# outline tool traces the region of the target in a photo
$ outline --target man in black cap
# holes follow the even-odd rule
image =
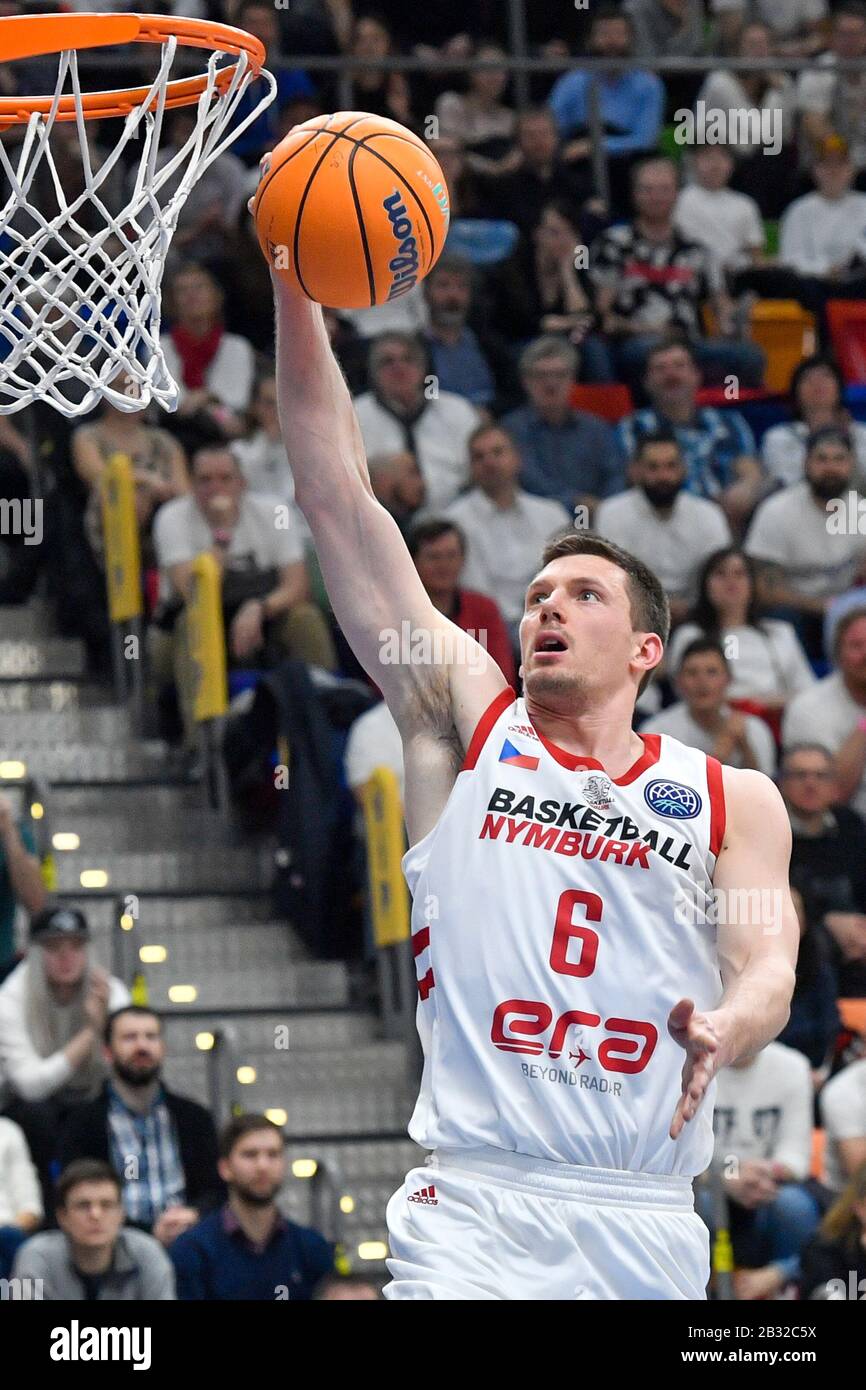
[[[30,948],[26,957],[0,986],[0,1102],[6,1115],[22,1125],[43,1183],[46,1205],[50,1203],[50,1167],[55,1155],[61,1125],[73,1105],[94,1098],[108,1073],[102,1050],[102,1035],[108,1013],[130,1002],[128,989],[89,959],[90,930],[80,910],[54,905],[32,916],[30,927]]]

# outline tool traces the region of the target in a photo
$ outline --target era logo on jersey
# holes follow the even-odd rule
[[[498,760],[510,766],[520,767],[532,771],[537,770],[539,763],[539,758],[521,753],[507,738],[503,744]]]
[[[702,799],[694,789],[674,781],[666,779],[656,779],[648,784],[644,791],[644,797],[647,804],[655,813],[661,816],[674,819],[693,819],[700,813],[702,806]]]
[[[604,1071],[631,1074],[642,1073],[652,1057],[658,1038],[658,1031],[651,1022],[618,1017],[609,1018],[602,1024],[601,1016],[576,1010],[567,1010],[557,1020],[550,1005],[542,1001],[515,998],[501,1002],[495,1010],[491,1030],[491,1043],[501,1051],[539,1056],[546,1050],[551,1059],[558,1059],[562,1055],[569,1032],[574,1027],[595,1029],[601,1026],[612,1035],[602,1040],[598,1048],[598,1060]]]

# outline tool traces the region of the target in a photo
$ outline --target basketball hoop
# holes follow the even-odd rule
[[[0,19],[0,56],[4,62],[59,53],[58,76],[54,95],[0,98],[0,415],[13,413],[42,399],[70,418],[87,413],[105,396],[120,410],[138,411],[155,399],[167,410],[176,410],[179,389],[168,371],[160,343],[161,285],[165,260],[184,203],[200,176],[262,112],[276,96],[276,80],[263,68],[265,49],[258,39],[235,28],[207,21],[132,14],[60,14]],[[82,94],[77,51],[125,43],[147,43],[160,46],[158,73],[149,86]],[[84,189],[67,199],[49,140],[56,123],[76,122]],[[195,128],[181,146],[157,168],[166,110],[195,107]],[[87,120],[118,118],[124,122],[109,157],[95,166],[88,145]],[[106,182],[133,141],[141,141],[129,166],[124,208],[113,214],[103,200]],[[170,74],[178,47],[212,49],[204,74],[171,79]],[[259,104],[230,129],[247,88],[260,77],[268,86]],[[40,174],[57,204],[48,211],[37,206],[35,183]],[[9,131],[18,126],[21,138],[13,146]],[[82,227],[82,214],[97,226]],[[172,191],[158,196],[171,181]]]

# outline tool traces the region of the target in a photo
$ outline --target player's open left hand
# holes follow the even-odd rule
[[[693,1118],[719,1065],[720,1041],[711,1015],[696,1011],[692,1000],[682,998],[671,1011],[668,1020],[668,1029],[672,1037],[687,1052],[682,1071],[682,1092],[675,1111],[669,1132],[672,1139],[678,1138],[685,1124]]]

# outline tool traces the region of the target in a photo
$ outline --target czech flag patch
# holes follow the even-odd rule
[[[537,770],[539,763],[539,758],[521,753],[507,738],[503,744],[498,760],[503,763],[529,770]]]

